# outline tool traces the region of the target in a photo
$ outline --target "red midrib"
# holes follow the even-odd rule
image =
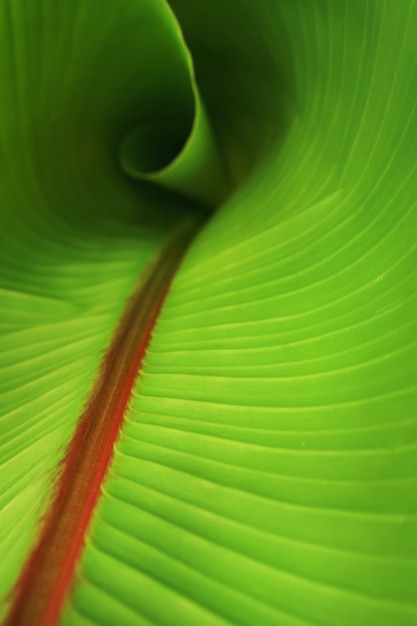
[[[189,219],[163,251],[154,265],[148,269],[147,276],[129,302],[119,324],[113,340],[101,366],[100,373],[62,462],[62,468],[50,506],[44,518],[38,542],[29,557],[14,591],[11,609],[4,626],[55,626],[74,575],[74,571],[82,551],[87,531],[100,494],[101,486],[111,463],[114,446],[120,431],[134,384],[139,372],[152,331],[172,279],[190,242],[201,224],[201,220]]]

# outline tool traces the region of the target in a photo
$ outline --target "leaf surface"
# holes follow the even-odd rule
[[[60,623],[66,626],[100,624],[351,626],[417,625],[416,270],[417,219],[416,204],[416,7],[414,2],[328,1],[258,2],[223,0],[196,6],[184,0],[172,0],[170,4],[193,58],[197,83],[229,176],[239,187],[196,238],[175,278],[157,322]],[[8,151],[8,174],[0,178],[7,200],[2,274],[3,384],[5,472],[1,481],[4,523],[0,525],[7,562],[2,567],[3,590],[10,589],[33,540],[40,512],[46,508],[55,466],[74,427],[123,304],[140,273],[186,213],[187,201],[126,182],[108,162],[102,169],[79,164],[80,142],[99,120],[127,119],[116,107],[125,101],[142,54],[123,55],[118,47],[119,66],[102,77],[92,62],[91,68],[113,96],[97,98],[106,112],[84,111],[88,74],[83,55],[77,79],[75,117],[63,115],[72,138],[74,122],[81,130],[63,161],[53,159],[54,134],[46,148],[35,123],[28,124],[30,72],[17,74],[0,136]],[[48,37],[48,14],[53,25],[76,24],[97,56],[104,59],[116,45],[137,46],[136,32],[145,32],[141,10],[152,3],[124,0],[106,14],[92,2],[79,4],[97,20],[93,37],[90,22],[68,4],[66,18],[48,2],[43,17],[1,17],[2,25],[19,23],[23,29],[36,18]],[[188,61],[184,67],[184,99],[177,106],[194,108]],[[173,75],[166,65],[167,51],[160,66],[168,76],[149,74],[149,83],[168,88]],[[30,40],[15,38],[19,58]],[[89,139],[92,153],[98,159],[103,145]],[[158,56],[167,33],[152,39]],[[140,92],[129,103],[133,123]],[[154,96],[167,112],[165,92]],[[117,20],[123,23],[124,38],[117,36]],[[114,138],[123,130],[115,123]]]

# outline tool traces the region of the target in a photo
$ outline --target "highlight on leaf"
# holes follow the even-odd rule
[[[0,388],[0,620],[7,626],[89,626],[93,625],[250,626],[417,626],[417,380],[417,263],[416,145],[417,5],[411,0],[397,2],[366,0],[213,0],[203,3],[186,0],[4,0],[0,4]]]

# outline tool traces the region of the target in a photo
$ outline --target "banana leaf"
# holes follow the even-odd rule
[[[412,0],[169,0],[1,0],[0,13],[0,617],[7,626],[154,626],[417,626],[417,37],[417,4]]]

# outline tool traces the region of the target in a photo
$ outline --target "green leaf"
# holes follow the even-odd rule
[[[8,0],[0,6],[0,125],[1,269],[1,391],[2,397],[0,491],[1,593],[5,596],[15,582],[39,531],[39,518],[47,508],[59,462],[94,381],[101,358],[136,280],[191,211],[189,196],[206,205],[226,196],[230,184],[238,187],[198,234],[173,282],[156,325],[75,576],[59,624],[66,625],[116,624],[390,626],[417,626],[417,364],[416,41],[417,6],[412,0],[388,1],[214,0],[207,2],[136,0],[66,3]],[[187,146],[177,159],[186,161],[194,142],[198,156],[173,195],[155,187],[152,172],[175,166],[173,145]],[[128,140],[155,129],[156,156],[134,143],[134,168]],[[129,181],[117,168],[120,151],[125,170],[149,181]],[[178,139],[163,141],[173,127],[181,129]],[[209,134],[199,132],[198,121],[211,125]]]

